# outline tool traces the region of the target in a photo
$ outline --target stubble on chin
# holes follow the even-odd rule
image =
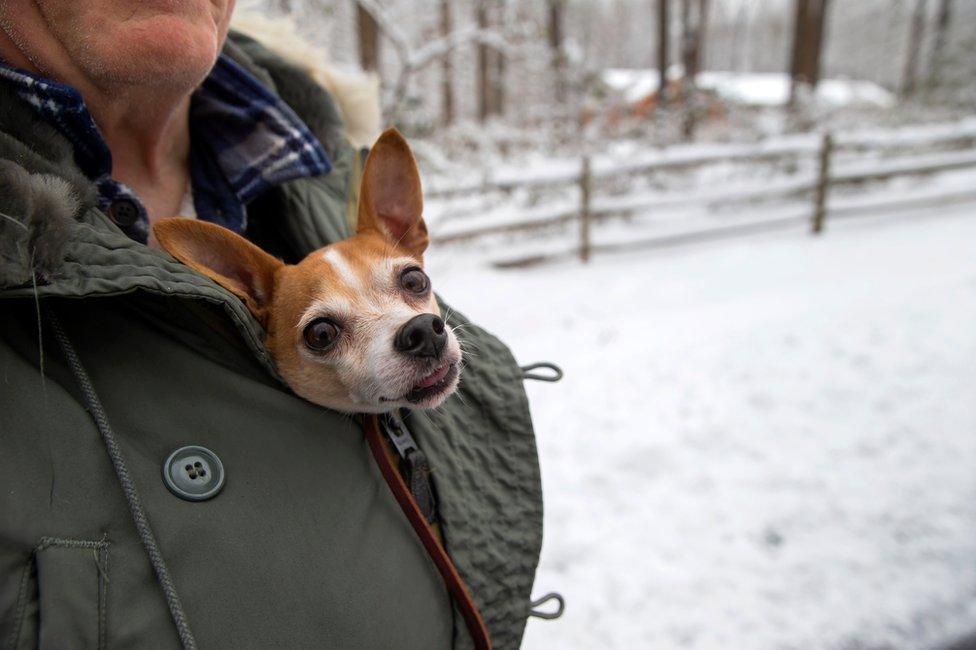
[[[160,36],[141,38],[138,32],[127,34],[113,43],[102,34],[88,30],[75,34],[73,57],[87,76],[101,86],[140,86],[171,90],[185,89],[191,90],[201,83],[212,67],[219,53],[221,43],[217,34],[199,34],[190,42],[181,43],[178,37],[171,42]]]

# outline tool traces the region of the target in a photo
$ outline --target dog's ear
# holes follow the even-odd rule
[[[153,228],[154,234],[161,247],[186,265],[207,276],[242,299],[249,310],[263,325],[267,326],[268,312],[273,292],[275,273],[285,265],[244,238],[227,229],[212,223],[191,219],[174,218],[158,221]]]
[[[422,190],[418,168],[408,143],[397,130],[391,128],[384,132],[373,146],[366,161],[360,192],[357,232],[377,231],[393,243],[407,251],[420,260],[429,242],[427,228],[422,216],[423,209]]]

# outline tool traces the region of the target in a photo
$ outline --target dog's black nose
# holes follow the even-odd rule
[[[403,325],[397,333],[394,342],[394,346],[396,350],[410,355],[423,358],[427,357],[438,358],[447,340],[447,334],[443,320],[434,314],[422,314],[413,318]]]

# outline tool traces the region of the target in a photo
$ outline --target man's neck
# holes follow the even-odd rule
[[[176,215],[187,187],[189,176],[189,111],[190,99],[188,88],[147,86],[93,80],[81,70],[75,69],[67,58],[53,56],[47,61],[31,60],[4,31],[0,30],[0,57],[13,66],[73,87],[81,94],[112,155],[112,177],[133,189],[144,202],[152,222],[158,219]]]
[[[189,96],[184,96],[178,101],[153,100],[149,97],[136,98],[122,95],[127,101],[114,100],[103,105],[99,96],[92,102],[82,93],[97,124],[112,154],[112,177],[134,189],[145,204],[151,224],[161,218],[176,216],[188,186],[190,141],[189,134]]]

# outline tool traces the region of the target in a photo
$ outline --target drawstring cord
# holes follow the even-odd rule
[[[55,337],[59,344],[75,380],[83,395],[85,406],[98,428],[129,507],[135,526],[163,592],[172,618],[184,650],[195,650],[197,646],[189,626],[183,607],[140,500],[133,480],[128,470],[119,444],[92,383],[64,329],[55,314],[48,312],[48,319]]]

